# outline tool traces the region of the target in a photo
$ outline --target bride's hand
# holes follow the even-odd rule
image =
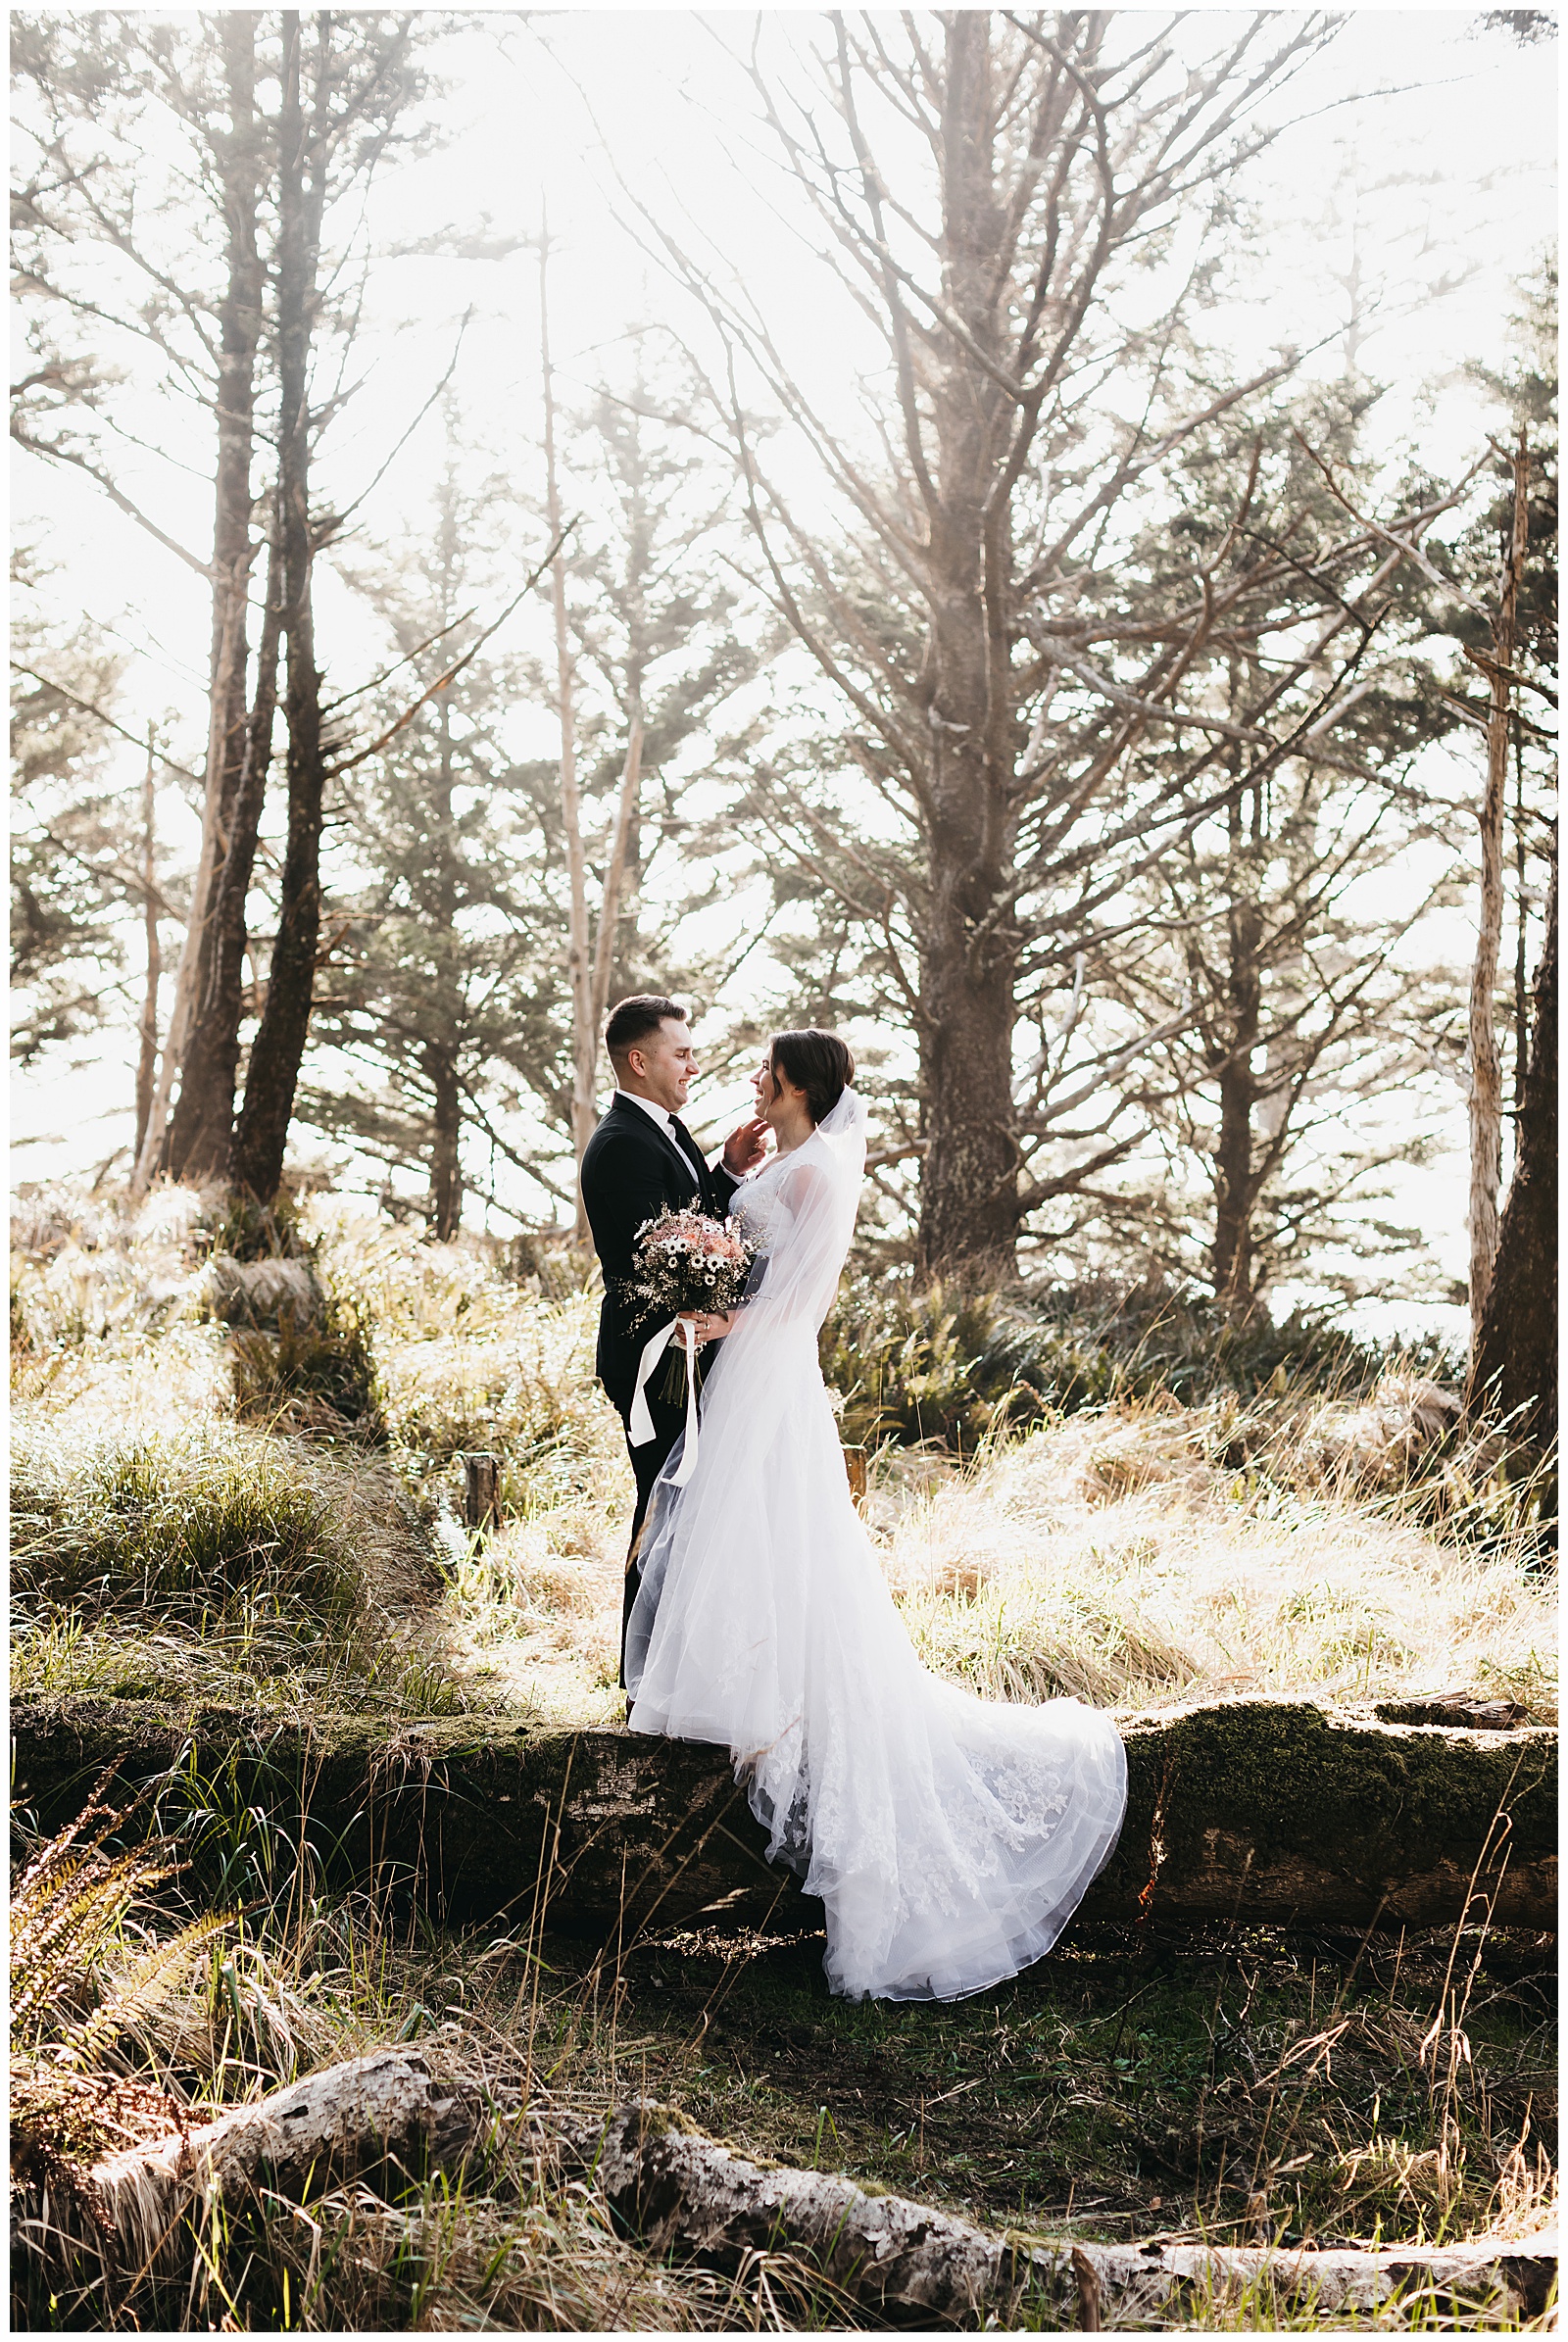
[[[694,1325],[700,1346],[724,1338],[733,1329],[738,1312],[724,1313],[695,1310],[680,1313],[682,1319]]]

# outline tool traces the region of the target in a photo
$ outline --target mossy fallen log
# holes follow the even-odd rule
[[[820,1909],[764,1859],[763,1840],[721,1750],[606,1731],[570,1731],[475,1718],[402,1724],[335,1716],[299,1721],[81,1696],[13,1705],[15,1793],[51,1831],[74,1815],[97,1775],[114,1765],[123,1785],[152,1783],[166,1827],[191,1812],[265,1817],[284,1840],[304,1840],[324,1881],[414,1897],[436,1917],[457,1923],[499,1919],[522,1929],[544,1920],[584,1934],[672,1930],[701,1917],[798,1930],[819,1924]],[[1124,1722],[1131,1798],[1120,1845],[1084,1905],[1085,1918],[1124,1922],[1156,1917],[1392,1927],[1450,1925],[1466,1912],[1502,1926],[1550,1930],[1556,1911],[1556,1732],[1540,1726],[1509,1732],[1444,1730],[1334,1715],[1305,1700],[1193,1705]]]
[[[1556,2280],[1556,2237],[1372,2249],[1239,2248],[1175,2243],[1085,2244],[988,2232],[941,2211],[830,2174],[754,2163],[653,2101],[618,2108],[602,2126],[578,2122],[572,2141],[618,2219],[652,2250],[679,2252],[731,2270],[758,2254],[785,2255],[820,2274],[839,2297],[885,2317],[952,2327],[1144,2328],[1188,2320],[1224,2306],[1252,2330],[1273,2330],[1280,2309],[1388,2318],[1396,2304],[1425,2304],[1439,2322],[1516,2324],[1545,2312]]]

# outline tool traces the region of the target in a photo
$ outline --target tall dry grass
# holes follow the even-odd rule
[[[1555,1586],[1529,1540],[1439,1536],[1393,1488],[1323,1467],[1330,1428],[1320,1410],[1306,1412],[1293,1441],[1277,1441],[1266,1471],[1225,1465],[1229,1408],[1131,1401],[1061,1421],[985,1450],[963,1472],[940,1467],[911,1485],[896,1453],[885,1456],[872,1511],[888,1574],[928,1663],[994,1697],[1036,1698],[1065,1691],[1107,1705],[1142,1709],[1173,1698],[1310,1692],[1351,1705],[1448,1687],[1511,1696],[1544,1721],[1556,1718]]]
[[[929,1665],[993,1696],[1030,1698],[1064,1690],[1119,1707],[1243,1692],[1309,1692],[1356,1703],[1451,1688],[1509,1695],[1540,1718],[1555,1715],[1554,1597],[1527,1489],[1509,1487],[1500,1443],[1456,1430],[1451,1393],[1396,1361],[1373,1387],[1323,1388],[1340,1369],[1317,1346],[1298,1382],[1280,1362],[1260,1385],[1193,1398],[1125,1391],[1060,1415],[1035,1391],[1032,1427],[1019,1430],[1002,1399],[986,1400],[993,1431],[956,1456],[940,1445],[884,1445],[871,1464],[870,1534],[913,1635]],[[298,1214],[297,1241],[367,1353],[378,1448],[365,1451],[363,1424],[319,1449],[318,1466],[362,1496],[383,1473],[382,1501],[353,1504],[361,1562],[395,1635],[427,1655],[406,1678],[423,1698],[607,1722],[620,1713],[614,1683],[630,1476],[619,1423],[592,1378],[597,1297],[588,1262],[517,1257],[479,1238],[439,1244],[316,1197]],[[135,1214],[64,1192],[30,1199],[14,1230],[13,1393],[19,1456],[36,1480],[91,1452],[99,1474],[133,1474],[136,1453],[238,1455],[233,1417],[236,1345],[284,1347],[267,1333],[232,1334],[214,1319],[211,1248],[226,1227],[215,1199],[165,1190]],[[893,1326],[878,1389],[956,1376],[991,1320],[977,1303],[973,1330],[950,1308]],[[479,1543],[461,1528],[462,1455],[477,1448],[502,1457],[502,1528]],[[312,1441],[249,1433],[257,1483],[296,1469]],[[77,1626],[71,1663],[80,1683],[124,1673]],[[383,1499],[401,1485],[418,1518]],[[200,1492],[175,1471],[184,1503]]]
[[[525,2025],[531,1980],[480,2018],[466,2003],[494,1962],[477,1946],[464,1956],[462,2015],[433,2016],[423,1995],[446,2007],[428,1963],[388,1938],[381,1915],[368,1905],[295,1904],[256,1925],[241,1912],[174,1924],[152,1894],[177,1868],[178,1846],[159,1841],[117,1854],[110,1843],[124,1817],[95,1804],[68,1831],[27,1853],[10,1902],[13,2326],[183,2331],[721,2330],[784,2322],[764,2308],[795,2299],[780,2282],[781,2255],[735,2279],[665,2267],[618,2234],[591,2182],[528,2118],[531,2103],[561,2103],[536,2082]],[[197,2200],[166,2250],[140,2269],[104,2247],[90,2171],[97,2157],[172,2135],[328,2065],[414,2035],[428,2063],[479,2103],[476,2148],[460,2172],[371,2170],[352,2184],[320,2183],[298,2203],[271,2190],[250,2205]]]
[[[237,1418],[236,1335],[215,1315],[211,1253],[237,1236],[213,1200],[163,1193],[138,1214],[79,1196],[33,1197],[15,1231],[12,1379],[24,1558],[15,1612],[17,1685],[432,1714],[456,1703],[611,1723],[630,1476],[618,1423],[591,1380],[596,1296],[580,1262],[521,1260],[476,1239],[443,1246],[315,1201],[297,1224],[315,1273],[364,1337],[375,1408],[357,1425],[295,1409],[270,1428]],[[1107,2171],[1163,2090],[1172,2124],[1191,2121],[1184,2063],[1204,2050],[1192,2010],[1230,1989],[1202,1976],[1158,2029],[1143,1983],[1065,1969],[1060,2011],[1013,2003],[889,2018],[822,2003],[818,1977],[785,1984],[727,1948],[674,2025],[665,2019],[683,1955],[653,1946],[577,1968],[530,1934],[446,1938],[293,1888],[270,1903],[244,1814],[207,1819],[231,1832],[246,1915],[193,1963],[175,1960],[96,2057],[122,2114],[172,2102],[199,2117],[394,2037],[491,2092],[502,2119],[472,2179],[345,2189],[206,2230],[196,2290],[142,2321],[316,2329],[795,2327],[841,2322],[835,2307],[776,2255],[730,2280],[662,2267],[612,2231],[590,2188],[548,2157],[514,2112],[541,2095],[589,2106],[654,2079],[764,2152],[807,2161],[831,2100],[847,2126],[863,2083],[900,2059],[909,2138],[977,2107],[1060,2066],[1059,2121]],[[1538,1716],[1555,1714],[1553,1592],[1530,1511],[1494,1445],[1458,1435],[1440,1391],[1412,1369],[1336,1391],[1279,1368],[1239,1394],[1187,1382],[1187,1399],[1092,1381],[1102,1352],[1085,1338],[1085,1404],[1064,1415],[1040,1388],[1027,1431],[988,1397],[989,1432],[962,1452],[887,1444],[872,1458],[868,1533],[928,1663],[996,1697],[1069,1691],[1124,1708],[1249,1691],[1310,1692],[1354,1704],[1448,1687],[1509,1693]],[[1544,2062],[1533,2038],[1483,2053],[1484,2012],[1444,1985],[1438,2039],[1450,2065],[1474,2033],[1476,2064],[1455,2068],[1463,2164],[1420,2055],[1432,2015],[1402,1945],[1383,2001],[1359,1991],[1325,2023],[1315,1975],[1260,1982],[1255,1950],[1216,2038],[1285,2075],[1252,2141],[1245,2092],[1232,2115],[1284,2206],[1310,2144],[1316,2196],[1401,2235],[1455,2224],[1539,2228],[1553,2181],[1511,2098],[1491,2116],[1498,2057]],[[179,1927],[124,1907],[66,1985],[72,2023],[87,2022]],[[957,1320],[932,1348],[896,1328],[917,1431],[927,1397],[960,1403],[964,1347]],[[456,1516],[466,1449],[503,1455],[503,1525],[476,1541]],[[917,2192],[962,2180],[906,2164],[866,2128],[864,2175]],[[1263,2302],[1195,2304],[1195,2326],[1244,2331]],[[704,1996],[736,2009],[734,2055],[715,2049]],[[252,1359],[284,1370],[281,1337],[248,1326]],[[57,2319],[61,2305],[24,2283],[22,2322]],[[1218,2183],[1193,2217],[1240,2214]],[[783,2050],[780,2075],[758,2077],[757,2043]]]

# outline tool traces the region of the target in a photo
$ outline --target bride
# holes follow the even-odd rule
[[[733,1205],[760,1252],[744,1306],[705,1330],[724,1343],[704,1383],[696,1465],[682,1488],[678,1445],[654,1489],[626,1647],[631,1731],[727,1744],[770,1848],[827,1907],[826,1970],[832,1989],[855,1998],[955,1999],[1009,1977],[1049,1950],[1116,1843],[1126,1800],[1125,1753],[1111,1719],[1067,1697],[1029,1707],[983,1701],[931,1675],[917,1659],[850,1493],[835,1419],[818,1367],[817,1342],[851,1242],[865,1159],[865,1111],[847,1046],[830,1033],[781,1033],[755,1079],[760,1113],[775,1132],[776,1153],[741,1187]]]

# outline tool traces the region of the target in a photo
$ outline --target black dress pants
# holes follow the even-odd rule
[[[648,1506],[656,1481],[684,1429],[686,1418],[685,1401],[676,1404],[655,1394],[651,1388],[645,1392],[656,1433],[655,1439],[641,1446],[632,1446],[629,1426],[630,1399],[620,1409],[636,1485],[636,1501],[626,1567],[620,1657],[620,1685],[625,1688],[626,1631],[640,1582],[638,1555]]]

